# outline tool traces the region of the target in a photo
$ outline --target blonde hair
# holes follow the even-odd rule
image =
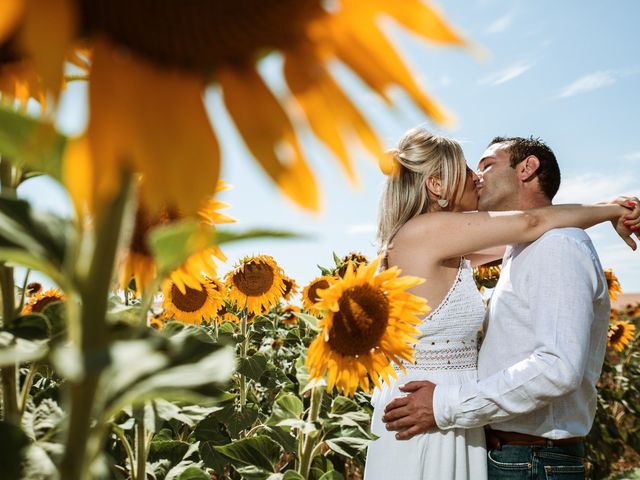
[[[409,131],[400,139],[397,148],[387,153],[392,156],[393,172],[387,178],[380,201],[376,242],[378,246],[378,254],[383,256],[381,268],[387,268],[386,256],[393,238],[404,224],[415,216],[431,211],[433,204],[427,189],[426,180],[431,177],[439,178],[442,185],[441,199],[447,199],[451,207],[466,178],[466,163],[461,146],[456,140],[436,135],[422,128],[416,128]]]

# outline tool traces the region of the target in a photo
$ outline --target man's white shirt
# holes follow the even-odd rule
[[[581,229],[566,228],[549,231],[533,243],[508,246],[504,256],[501,276],[492,296],[485,320],[485,334],[478,360],[478,382],[459,385],[437,385],[433,400],[435,420],[440,429],[457,427],[470,428],[489,424],[495,429],[558,439],[587,435],[593,422],[596,406],[596,383],[600,375],[606,347],[610,307],[606,278],[596,252],[588,236]]]

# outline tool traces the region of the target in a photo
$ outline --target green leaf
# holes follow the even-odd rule
[[[249,378],[255,381],[258,381],[267,368],[268,361],[266,355],[261,353],[257,353],[249,357],[240,359],[240,364],[237,371]]]
[[[326,443],[332,450],[341,455],[351,458],[356,455],[369,444],[373,440],[357,437],[337,437],[339,438],[327,439],[325,441]]]
[[[4,261],[25,266],[40,271],[51,278],[56,283],[63,287],[68,283],[61,273],[68,241],[75,238],[74,230],[70,222],[48,213],[39,213],[33,212],[28,202],[16,199],[0,197],[0,261]]]
[[[41,340],[48,339],[51,334],[51,328],[47,317],[39,313],[33,313],[17,317],[9,324],[6,330],[18,337],[30,340]]]
[[[304,409],[302,400],[295,395],[290,393],[282,392],[277,396],[273,406],[272,413],[267,422],[268,425],[276,425],[283,420],[290,419],[299,419]]]
[[[193,466],[183,471],[178,477],[177,480],[211,480],[211,476],[201,469],[197,467]]]
[[[330,470],[323,474],[319,479],[320,480],[344,480],[344,479],[343,475],[339,472],[335,470]]]
[[[150,329],[144,329],[149,338],[138,340],[125,340],[112,342],[109,348],[109,356],[111,363],[104,375],[110,380],[102,391],[107,398],[107,410],[111,416],[127,405],[155,398],[163,398],[171,400],[182,400],[200,403],[203,395],[212,398],[222,394],[222,388],[232,375],[235,368],[235,355],[233,349],[217,344],[202,327],[186,326],[181,329],[175,328],[157,333]]]
[[[17,480],[21,479],[20,470],[21,459],[24,453],[23,449],[29,445],[29,439],[25,433],[18,427],[8,422],[0,421],[0,445],[3,445],[0,449],[0,465],[2,469],[2,478],[8,480]]]
[[[349,398],[342,396],[338,396],[333,399],[331,407],[331,412],[338,415],[350,412],[359,411],[360,409],[357,403],[353,400]]]
[[[37,120],[4,107],[0,107],[0,155],[8,157],[14,165],[22,166],[27,165],[30,169],[46,173],[57,179],[61,179],[61,169],[63,154],[67,139],[55,130],[53,125]]]
[[[166,459],[170,461],[172,465],[178,464],[183,458],[189,448],[189,444],[188,443],[176,440],[167,440],[154,438],[151,443],[149,448],[148,461],[153,462],[157,461],[161,459]]]
[[[215,229],[208,227],[203,227],[202,223],[195,219],[187,219],[174,222],[167,225],[153,229],[148,237],[149,246],[155,258],[160,277],[166,275],[184,262],[192,254],[215,244]]]
[[[227,457],[235,464],[255,466],[263,470],[270,472],[274,472],[274,466],[279,459],[282,453],[281,447],[268,436],[259,435],[236,441],[228,445],[214,447],[216,451]]]
[[[35,341],[19,338],[8,332],[0,331],[0,367],[39,359],[45,356],[48,350],[47,342],[42,341]]]
[[[248,240],[262,238],[300,239],[311,239],[312,237],[306,234],[301,234],[293,232],[287,231],[267,229],[253,229],[242,232],[233,232],[222,229],[216,229],[216,244],[221,245],[227,243],[236,242],[242,240]]]
[[[318,318],[312,315],[300,312],[292,312],[298,319],[304,321],[308,326],[310,328],[314,330],[318,331]]]

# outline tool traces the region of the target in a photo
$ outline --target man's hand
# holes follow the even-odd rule
[[[437,428],[433,412],[433,395],[435,387],[433,383],[426,381],[414,381],[402,386],[399,390],[410,393],[403,397],[399,397],[390,402],[386,407],[382,421],[386,423],[387,430],[394,431],[398,431],[395,437],[399,440],[407,440],[418,434]]]
[[[639,239],[640,219],[640,200],[635,197],[619,197],[613,202],[626,208],[627,210],[624,215],[620,216],[616,221],[612,221],[613,227],[621,238],[635,251],[637,247],[635,242],[632,237],[633,232]]]

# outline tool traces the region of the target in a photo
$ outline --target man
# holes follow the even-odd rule
[[[565,478],[584,478],[584,448],[582,440],[591,428],[596,408],[596,386],[605,354],[610,307],[606,280],[596,252],[588,236],[580,229],[566,228],[549,231],[533,243],[508,246],[504,256],[501,277],[495,289],[485,321],[485,337],[478,357],[478,382],[461,385],[434,385],[429,382],[411,382],[400,389],[409,394],[394,400],[386,407],[383,419],[388,429],[398,431],[397,438],[403,440],[436,427],[443,429],[458,427],[469,428],[487,425],[489,478],[552,478],[555,472],[562,472]],[[560,172],[553,151],[538,139],[513,138],[494,138],[479,162],[479,210],[520,210],[551,205],[560,184]],[[630,246],[635,246],[623,224],[616,229]],[[633,201],[628,206],[638,208]]]

